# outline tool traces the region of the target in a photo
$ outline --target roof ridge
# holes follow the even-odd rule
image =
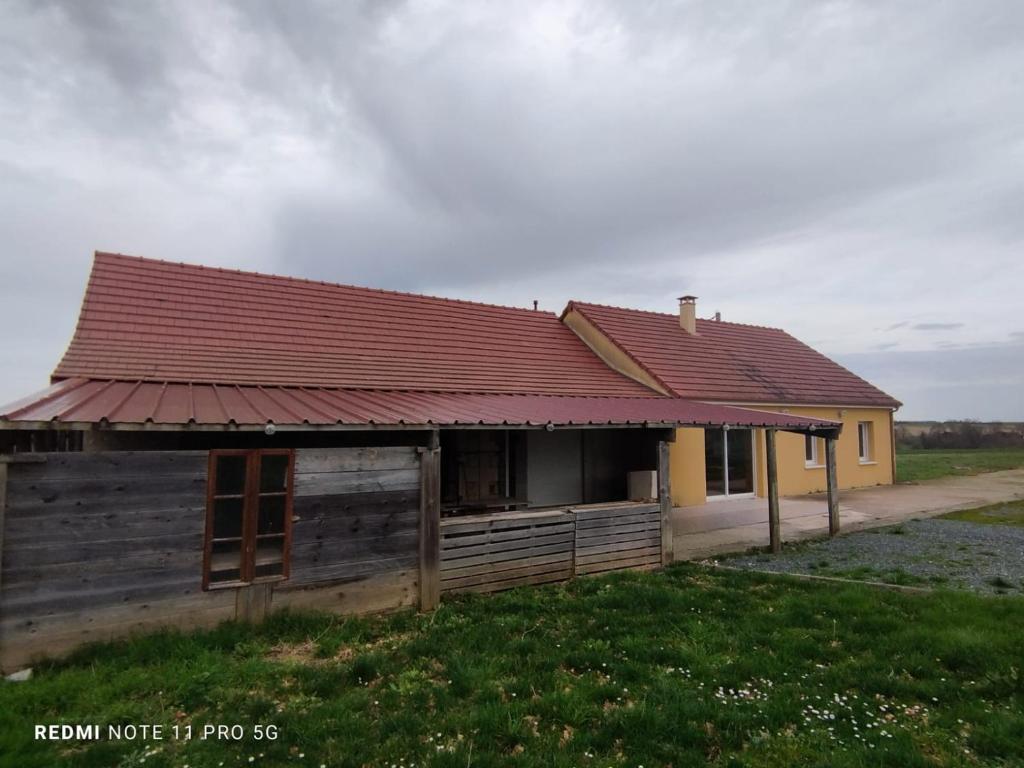
[[[548,315],[557,319],[557,314],[552,311],[463,299],[409,291],[403,291],[288,275],[226,267],[214,266],[106,251],[98,251],[94,252],[94,258],[109,257],[151,264],[159,264],[174,267],[183,267],[208,272],[217,272],[245,277],[268,278],[296,283],[361,291],[372,293],[429,300],[520,312],[532,315]]]
[[[572,300],[568,303],[579,306],[587,306],[633,313],[639,313],[670,318],[678,317],[675,313],[668,313],[601,303]],[[722,320],[715,320],[711,318],[697,318],[697,322],[708,323],[713,323],[717,325],[726,325],[776,331],[788,333],[781,327]]]

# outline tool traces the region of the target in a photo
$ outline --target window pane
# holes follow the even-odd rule
[[[285,528],[286,498],[282,496],[261,496],[259,500],[258,535],[273,534],[280,534],[284,532]]]
[[[724,432],[719,430],[705,430],[705,453],[706,491],[707,495],[721,495],[725,493],[725,441]]]
[[[244,493],[246,472],[246,456],[229,455],[227,456],[218,456],[216,466],[216,480],[215,495],[232,495]]]
[[[255,571],[255,577],[257,578],[283,575],[283,562],[278,562],[261,565],[257,565]]]
[[[260,492],[278,492],[286,490],[287,478],[287,471],[289,459],[288,455],[261,455]]]
[[[214,504],[213,539],[241,537],[242,533],[243,507],[243,500],[239,498],[231,498],[227,499],[215,499]]]
[[[809,435],[805,435],[805,461],[812,464],[815,460],[815,447],[814,440],[816,439]]]
[[[210,583],[237,581],[241,579],[241,541],[230,541],[226,542],[213,542],[210,563]]]
[[[266,565],[283,561],[283,537],[277,537],[268,539],[261,539],[257,541],[255,559],[256,566]]]
[[[725,434],[728,446],[728,493],[733,494],[750,493],[754,491],[753,482],[753,467],[752,434],[750,430],[732,429]]]

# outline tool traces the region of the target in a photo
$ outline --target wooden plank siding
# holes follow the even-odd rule
[[[441,592],[496,591],[522,585],[562,581],[576,576],[629,568],[654,568],[662,562],[661,509],[659,503],[616,503],[550,510],[452,519],[441,522]]]
[[[391,609],[414,604],[418,595],[419,457],[414,447],[296,449],[290,579],[276,583],[206,591],[202,589],[203,545],[206,517],[207,451],[140,451],[48,454],[39,461],[2,464],[7,478],[0,542],[0,665],[5,671],[30,661],[33,654],[59,654],[87,641],[110,638],[162,626],[203,627],[234,618],[257,620],[270,610],[290,606],[358,613]]]
[[[437,520],[437,450],[389,446],[299,449],[295,450],[289,580],[203,591],[202,576],[207,504],[208,451],[137,451],[49,454],[32,461],[3,462],[7,484],[0,505],[0,668],[7,671],[30,662],[34,655],[57,655],[88,641],[109,639],[166,626],[188,628],[212,626],[226,619],[258,620],[271,611],[289,607],[364,614],[419,604],[429,610],[441,593],[494,591],[522,585],[562,581],[575,576],[627,568],[654,568],[662,562],[662,512],[659,502],[598,504]],[[431,548],[439,565],[425,569],[437,583],[421,589],[424,520],[440,529]]]

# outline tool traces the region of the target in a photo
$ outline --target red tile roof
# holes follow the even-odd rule
[[[68,379],[23,400],[0,409],[0,428],[26,428],[65,424],[157,425],[262,427],[271,422],[283,428],[309,426],[331,427],[373,425],[494,425],[626,425],[630,424],[702,426],[775,427],[792,431],[831,430],[839,426],[833,422],[665,397],[581,397],[538,395],[482,394],[193,384]]]
[[[697,335],[688,334],[680,327],[677,315],[571,302],[565,311],[576,310],[624,351],[668,391],[681,397],[738,403],[832,405],[898,407],[900,403],[889,395],[780,329],[697,319]]]
[[[552,313],[168,262],[97,252],[77,326],[69,348],[52,376],[57,380],[71,377],[274,386],[295,386],[603,396],[654,396],[651,390],[609,369]]]

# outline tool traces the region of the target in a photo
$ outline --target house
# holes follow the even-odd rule
[[[696,318],[696,296],[681,297],[678,314],[666,314],[597,305],[574,301],[567,306],[561,317],[610,367],[662,394],[684,398],[828,420],[844,424],[836,445],[836,469],[840,489],[891,483],[895,482],[894,413],[900,402],[780,329]],[[698,505],[713,499],[767,494],[767,455],[763,430],[706,430],[682,427],[671,449],[672,500],[676,506]],[[778,489],[781,494],[794,495],[826,491],[825,439],[815,434],[780,434],[778,442]]]
[[[73,338],[46,389],[0,409],[0,668],[11,669],[39,654],[57,654],[84,642],[161,626],[202,627],[230,618],[255,619],[283,607],[315,607],[353,613],[413,606],[431,610],[444,593],[542,583],[618,568],[653,568],[672,561],[670,448],[678,430],[764,430],[770,451],[777,431],[836,439],[843,427],[835,420],[679,398],[608,365],[565,323],[551,313],[108,254],[96,253]],[[772,504],[773,544],[778,545],[778,506]]]

